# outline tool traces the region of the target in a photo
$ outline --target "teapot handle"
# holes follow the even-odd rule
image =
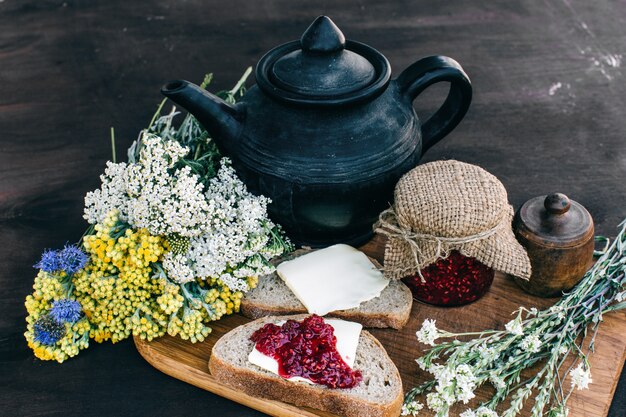
[[[443,56],[431,56],[419,60],[404,70],[396,80],[401,94],[408,98],[411,102],[422,92],[432,84],[443,81],[450,82],[450,88],[447,98],[441,106],[422,126],[422,153],[427,150],[453,130],[465,116],[472,99],[472,88],[470,80],[459,63],[451,58]]]

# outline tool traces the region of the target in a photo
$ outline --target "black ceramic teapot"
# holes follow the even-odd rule
[[[208,131],[223,154],[231,158],[239,176],[251,192],[272,198],[269,208],[270,217],[282,226],[295,243],[317,247],[342,242],[355,245],[365,242],[372,234],[371,228],[379,213],[391,204],[395,184],[402,175],[418,164],[423,153],[450,132],[463,118],[471,102],[472,90],[469,79],[457,62],[445,56],[432,56],[416,61],[392,81],[390,64],[380,52],[364,44],[346,39],[338,28],[327,16],[319,16],[298,40],[274,48],[261,58],[256,69],[257,84],[248,90],[240,102],[233,106],[188,81],[170,81],[161,90],[163,94],[193,114]],[[450,82],[450,89],[444,104],[422,125],[412,108],[412,101],[428,86],[441,81]]]

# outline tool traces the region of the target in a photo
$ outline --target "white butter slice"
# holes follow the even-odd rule
[[[360,333],[362,329],[362,325],[358,323],[336,319],[324,319],[325,322],[334,328],[334,334],[337,340],[336,345],[337,351],[345,362],[352,368],[354,364]],[[254,347],[250,353],[248,359],[251,363],[277,375],[279,366],[278,362],[273,358],[262,353]],[[306,382],[311,384],[315,384],[308,379],[300,377],[292,377],[287,380],[294,382]],[[280,326],[286,322],[283,321],[276,324]]]
[[[279,264],[276,272],[307,309],[309,313],[323,316],[330,312],[358,307],[363,302],[378,297],[389,282],[364,253],[348,245],[338,244],[299,257]]]

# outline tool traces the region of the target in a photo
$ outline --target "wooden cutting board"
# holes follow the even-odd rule
[[[427,380],[429,375],[418,368],[414,360],[422,355],[425,347],[417,343],[415,333],[425,318],[436,319],[439,328],[455,332],[474,331],[503,327],[512,318],[511,313],[520,306],[544,308],[553,304],[557,299],[540,299],[526,294],[509,278],[497,273],[489,293],[479,300],[467,306],[452,308],[435,307],[414,302],[409,323],[400,331],[385,329],[374,329],[370,330],[382,343],[401,373],[405,390]],[[308,416],[333,416],[330,414],[311,409],[299,408],[285,403],[248,396],[221,384],[209,373],[208,364],[211,350],[216,341],[228,331],[251,320],[239,315],[233,315],[211,324],[213,332],[204,342],[195,344],[168,336],[147,343],[135,337],[135,344],[140,354],[153,366],[166,374],[270,415],[283,417]],[[576,391],[569,400],[570,417],[605,417],[608,412],[615,388],[626,357],[626,313],[622,311],[605,316],[596,339],[595,351],[590,358],[593,382],[588,390]],[[384,245],[382,239],[375,238],[360,249],[369,255],[382,261]],[[491,396],[491,388],[484,386],[477,393],[477,401],[485,400]],[[452,409],[451,416],[459,415],[467,406]],[[529,401],[521,415],[527,416],[532,406]],[[419,415],[430,415],[423,412]]]

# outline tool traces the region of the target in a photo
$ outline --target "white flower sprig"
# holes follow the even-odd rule
[[[582,362],[575,369],[570,370],[571,383],[571,387],[580,390],[587,389],[589,384],[592,380],[590,370],[588,364],[586,367]]]
[[[190,151],[173,140],[164,140],[158,136],[144,131],[139,139],[142,143],[139,160],[134,163],[122,163],[116,164],[109,162],[102,178],[102,187],[86,194],[84,216],[91,224],[102,222],[110,211],[114,209],[119,211],[121,219],[126,221],[135,228],[146,228],[153,236],[175,234],[187,237],[198,236],[209,229],[211,216],[210,207],[203,193],[204,186],[199,181],[199,176],[193,173],[188,165],[175,169],[175,165]]]
[[[578,285],[553,306],[545,310],[520,308],[516,313],[516,317],[505,325],[505,329],[466,333],[451,333],[438,329],[434,320],[426,319],[416,335],[419,342],[433,347],[416,361],[419,367],[433,376],[431,380],[410,390],[405,397],[402,415],[418,415],[420,407],[415,406],[417,395],[426,394],[426,406],[439,417],[447,417],[451,406],[458,403],[466,403],[473,398],[475,389],[487,382],[493,386],[495,393],[490,400],[462,413],[460,417],[498,417],[496,408],[507,400],[508,406],[499,417],[514,417],[519,414],[525,402],[535,392],[534,404],[530,412],[531,416],[567,417],[569,411],[566,404],[573,391],[587,389],[592,380],[590,367],[587,356],[592,349],[603,314],[626,308],[624,297],[626,281],[626,219],[616,239],[586,274]],[[522,371],[535,365],[542,360],[544,365],[527,381],[520,380]],[[572,353],[577,359],[568,369],[563,370],[566,359]],[[439,338],[454,338],[454,340],[436,344]],[[459,341],[456,337],[473,336],[468,341]],[[584,340],[590,326],[591,341]],[[571,386],[565,386],[568,378]]]
[[[208,134],[193,116],[188,114],[177,129],[173,122],[178,113],[174,107],[168,115],[160,116],[163,102],[147,129],[143,130],[128,151],[128,163],[107,163],[100,188],[86,194],[84,216],[90,224],[101,223],[111,210],[117,210],[120,220],[132,228],[145,229],[153,236],[161,236],[170,242],[171,251],[165,254],[160,265],[169,280],[182,285],[197,280],[218,279],[232,291],[246,291],[257,281],[249,280],[272,272],[274,268],[270,259],[292,249],[291,244],[281,234],[278,227],[269,220],[267,212],[268,198],[253,195],[237,176],[228,158],[222,158]],[[232,103],[243,93],[245,80],[251,71],[250,67],[234,88],[221,94],[225,100]],[[209,75],[202,86],[211,81]]]
[[[473,411],[469,409],[460,414],[460,417],[498,417],[497,413],[494,411],[490,409],[483,406],[482,406],[477,409],[478,410]]]
[[[416,336],[419,342],[432,346],[435,346],[435,341],[442,336],[441,335],[436,327],[436,320],[426,319],[423,323],[422,328],[416,332]]]
[[[411,401],[411,402],[403,404],[401,412],[402,415],[406,415],[417,416],[420,410],[422,410],[424,406],[421,402],[413,401]]]

